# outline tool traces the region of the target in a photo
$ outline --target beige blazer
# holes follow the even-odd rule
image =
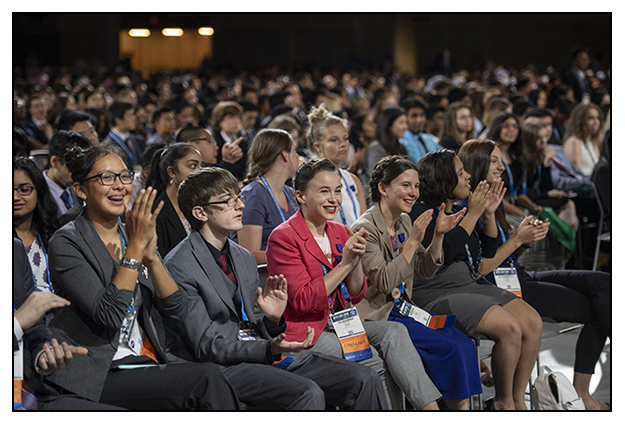
[[[386,320],[392,308],[394,302],[390,292],[395,288],[399,288],[401,282],[405,282],[405,296],[408,301],[412,293],[413,280],[415,272],[425,277],[432,277],[443,263],[443,254],[438,262],[432,257],[431,253],[420,244],[410,263],[401,255],[400,250],[394,251],[389,233],[386,226],[378,203],[362,214],[352,227],[354,232],[364,227],[368,233],[366,251],[362,259],[362,266],[369,283],[365,298],[356,306],[362,320]],[[408,214],[401,214],[395,225],[395,235],[404,234],[407,241],[412,229],[412,223]]]

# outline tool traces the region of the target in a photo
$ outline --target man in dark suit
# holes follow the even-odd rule
[[[139,162],[143,152],[139,143],[132,133],[137,127],[137,119],[134,106],[128,103],[122,102],[113,102],[109,108],[108,115],[109,121],[112,128],[108,135],[103,139],[102,143],[116,144],[122,148],[126,155],[131,166]]]
[[[269,276],[264,289],[260,288],[256,262],[251,253],[228,239],[229,232],[241,229],[241,212],[244,205],[239,196],[240,191],[236,178],[228,171],[215,167],[201,169],[189,175],[179,187],[178,197],[179,207],[193,228],[192,232],[166,256],[165,264],[172,277],[186,293],[189,305],[188,315],[177,331],[179,355],[189,360],[214,362],[220,365],[223,372],[233,386],[240,400],[262,409],[324,410],[325,403],[357,410],[386,409],[387,405],[381,381],[373,369],[352,362],[304,349],[311,345],[315,331],[310,327],[303,342],[285,342],[286,323],[283,314],[287,301],[287,283],[283,276]]]
[[[590,58],[588,49],[585,47],[581,47],[577,46],[572,49],[572,62],[571,66],[562,76],[562,82],[573,88],[575,99],[577,103],[582,102],[586,97],[589,102],[592,91],[592,84],[589,78],[587,77],[586,72],[590,65]]]
[[[22,126],[32,138],[44,145],[48,144],[52,131],[52,126],[47,122],[46,117],[47,109],[43,99],[39,94],[33,94],[28,100],[26,107],[28,114],[26,118],[22,121]]]

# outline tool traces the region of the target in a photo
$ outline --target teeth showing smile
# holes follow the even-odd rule
[[[325,209],[325,210],[331,213],[335,213],[337,209],[337,207],[336,206],[330,207],[327,206],[323,208]]]

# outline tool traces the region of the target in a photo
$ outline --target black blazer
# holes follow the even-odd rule
[[[578,103],[582,101],[583,94],[586,93],[591,94],[592,90],[592,84],[589,78],[585,75],[583,80],[586,87],[583,87],[578,78],[575,71],[572,67],[565,71],[562,75],[562,82],[569,86],[573,89],[575,98]]]
[[[21,124],[22,128],[26,131],[29,136],[43,144],[48,144],[49,140],[43,131],[35,124],[30,116],[28,116],[23,120]]]
[[[132,291],[118,289],[112,282],[116,272],[114,263],[106,248],[86,214],[82,214],[75,220],[65,225],[54,234],[49,243],[50,272],[57,294],[71,302],[70,306],[57,310],[50,325],[55,336],[60,342],[66,341],[71,345],[87,347],[89,355],[74,357],[71,367],[56,372],[45,379],[64,389],[93,401],[99,401],[102,389],[118,346],[120,327],[134,295]],[[149,277],[139,272],[138,282],[143,304],[138,315],[139,323],[155,350],[159,363],[167,363],[164,320],[174,323],[185,318],[187,313],[187,301],[180,289],[166,298],[156,298],[154,287]],[[126,236],[122,225],[122,235]]]
[[[163,258],[181,241],[187,236],[185,229],[174,207],[165,190],[163,190],[153,204],[153,210],[157,207],[160,201],[164,201],[164,206],[156,220],[156,231],[158,236],[157,243],[159,254]]]

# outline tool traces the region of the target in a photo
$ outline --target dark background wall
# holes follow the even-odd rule
[[[145,27],[156,30],[166,26],[196,27],[209,25],[215,28],[213,64],[229,64],[235,68],[279,65],[294,69],[313,66],[326,67],[343,67],[353,65],[377,66],[393,58],[397,15],[373,13],[359,14],[290,13],[278,14],[226,13],[86,14],[13,13],[13,64],[22,66],[29,61],[52,65],[71,65],[78,59],[111,67],[118,62],[118,31],[135,27]],[[589,47],[594,62],[610,68],[612,58],[612,17],[610,13],[582,14],[565,13],[551,14],[445,14],[406,14],[415,27],[418,71],[422,73],[444,48],[449,48],[456,63],[461,67],[482,69],[487,60],[507,66],[524,66],[531,63],[542,69],[549,65],[562,69],[569,65],[569,50],[573,45],[583,44]]]

